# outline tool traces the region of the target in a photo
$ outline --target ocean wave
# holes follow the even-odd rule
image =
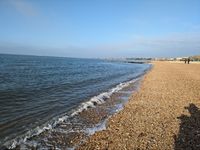
[[[103,121],[99,123],[95,126],[91,128],[87,128],[85,131],[85,133],[89,135],[93,135],[95,132],[105,130],[106,128],[106,124],[108,119],[107,119],[103,120]]]
[[[30,138],[38,135],[44,132],[44,131],[51,130],[58,124],[68,119],[69,116],[66,115],[61,117],[56,117],[51,120],[50,122],[46,123],[41,126],[39,126],[33,129],[28,131],[27,133],[16,138],[12,140],[5,142],[4,145],[6,147],[9,149],[13,149],[16,148],[17,145],[21,145],[26,144],[27,139],[31,139]]]
[[[89,101],[85,102],[84,102],[79,106],[77,110],[72,113],[71,116],[74,116],[89,108],[94,107],[92,108],[96,107],[97,104],[101,104],[105,102],[105,101],[111,97],[111,95],[117,92],[118,92],[132,83],[136,82],[139,79],[135,79],[125,82],[119,84],[115,87],[106,92],[104,92],[96,96],[92,97]]]
[[[138,78],[125,82],[119,84],[113,88],[96,96],[93,97],[88,101],[81,103],[79,107],[73,111],[72,111],[71,115],[65,115],[67,114],[57,117],[53,118],[52,120],[45,124],[39,127],[36,127],[36,128],[29,131],[25,134],[5,143],[4,142],[4,146],[9,147],[7,148],[12,149],[14,148],[18,145],[22,145],[26,144],[26,141],[32,137],[36,136],[47,130],[51,130],[59,124],[65,121],[69,121],[68,119],[73,117],[77,115],[83,111],[88,109],[89,108],[94,108],[98,105],[105,103],[107,99],[109,99],[112,95],[113,94],[118,92],[129,85],[139,80],[140,79],[138,76]],[[87,128],[84,132],[89,135],[93,134],[97,131],[104,130],[106,127],[106,120],[104,120],[104,121],[96,125],[95,127],[91,128]],[[123,105],[118,105],[120,106],[117,106],[116,112],[120,111],[122,109]]]

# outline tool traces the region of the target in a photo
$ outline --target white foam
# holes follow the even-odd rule
[[[123,108],[123,104],[119,104],[115,105],[116,107],[115,112],[118,112],[122,110]]]
[[[96,102],[96,104],[100,104],[104,103],[106,99],[110,98],[112,94],[117,92],[121,90],[126,87],[132,83],[136,82],[139,79],[134,79],[136,80],[133,80],[122,83],[119,84],[115,87],[106,92],[100,94],[91,98],[89,101],[85,102],[84,102],[79,106],[77,110],[72,113],[71,116],[74,116],[82,112],[83,111],[88,109],[88,107],[96,107],[95,104]]]
[[[10,149],[11,149],[15,148],[18,144],[22,145],[26,143],[27,139],[32,138],[30,137],[36,136],[47,130],[51,130],[52,129],[58,124],[63,122],[69,118],[69,116],[65,115],[63,116],[52,119],[51,123],[46,123],[45,125],[41,126],[29,131],[24,135],[13,140],[5,143],[5,147],[6,146]],[[136,82],[139,79],[135,79],[130,81],[118,84],[117,86],[109,90],[91,98],[89,101],[85,102],[82,103],[78,108],[78,109],[73,112],[70,116],[71,117],[72,117],[82,112],[83,111],[88,109],[88,107],[97,107],[94,105],[104,103],[106,100],[110,98],[112,94],[117,92],[126,87],[132,83]],[[98,124],[93,128],[89,128],[84,131],[90,135],[93,134],[97,131],[103,130],[106,129],[106,120],[102,123]],[[121,109],[120,107],[119,110]]]
[[[53,129],[56,125],[66,120],[67,120],[68,116],[66,115],[64,116],[63,116],[59,118],[54,118],[52,122],[53,123],[47,123],[42,126],[38,127],[35,128],[35,129],[28,131],[25,135],[21,135],[23,136],[17,138],[5,143],[5,146],[9,148],[10,149],[11,149],[15,148],[18,144],[22,145],[26,143],[27,139],[32,138],[30,137],[36,136],[40,134],[45,131]]]
[[[95,132],[105,130],[106,128],[107,119],[102,122],[96,125],[95,127],[89,128],[86,129],[85,132],[86,133],[89,135],[93,135]]]

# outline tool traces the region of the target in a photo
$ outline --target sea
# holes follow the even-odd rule
[[[124,104],[128,101],[129,96],[139,88],[140,82],[144,74],[151,68],[151,64],[136,64],[117,61],[112,61],[100,59],[87,59],[58,57],[36,56],[14,55],[0,54],[0,149],[75,149],[86,141],[88,137],[98,131],[106,129],[106,125],[109,118],[114,114],[123,109]]]

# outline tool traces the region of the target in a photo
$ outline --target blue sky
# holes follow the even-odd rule
[[[35,55],[63,56],[70,57],[124,57],[171,57],[193,55],[200,54],[200,0],[110,0],[0,0],[0,53],[22,54]]]

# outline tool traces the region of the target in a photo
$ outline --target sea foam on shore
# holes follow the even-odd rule
[[[102,130],[106,128],[106,123],[109,116],[119,111],[123,108],[123,104],[128,100],[128,97],[134,88],[137,88],[141,77],[141,75],[134,79],[126,82],[121,83],[117,85],[113,88],[109,90],[91,98],[91,99],[87,101],[82,103],[78,108],[72,111],[70,115],[69,114],[65,115],[65,114],[58,117],[53,118],[53,119],[42,126],[36,128],[27,132],[26,134],[6,143],[4,145],[12,149],[18,146],[26,148],[34,147],[43,148],[51,146],[47,144],[45,147],[45,145],[41,143],[44,139],[45,138],[40,135],[45,134],[46,138],[51,137],[53,132],[59,132],[65,133],[65,137],[66,136],[72,140],[74,140],[67,136],[69,133],[73,133],[73,132],[77,134],[82,133],[80,134],[85,134],[86,137],[91,135],[98,131]],[[102,119],[99,115],[98,117],[100,117],[97,122],[98,123],[91,123],[85,122],[83,120],[86,118],[92,122],[94,121],[90,120],[90,116],[92,112],[90,114],[90,110],[93,109],[93,113],[97,113],[94,111],[97,106],[100,111],[105,111],[105,109],[110,112],[105,112],[107,117]],[[79,145],[79,141],[78,143],[67,146],[69,148],[77,147]],[[123,91],[123,89],[128,87],[128,86],[132,85],[129,89],[128,88],[129,92]],[[110,102],[111,97],[114,104],[113,103],[111,107],[107,102]],[[84,114],[85,112],[89,112],[84,117],[80,117],[80,115]],[[62,127],[67,125],[67,126],[71,126],[67,128],[69,129],[62,129]],[[79,126],[76,130],[73,126],[78,126],[77,125],[78,122]],[[115,94],[119,94],[121,92],[120,96],[114,96]],[[105,103],[105,106],[102,107],[100,106]],[[77,118],[79,121],[77,122]],[[82,122],[79,120],[81,120],[84,122]],[[59,136],[59,133],[58,134],[57,136]],[[79,140],[82,141],[82,139]],[[66,141],[61,141],[64,142]]]
[[[154,67],[143,79],[140,90],[134,94],[128,102],[123,110],[109,119],[107,131],[103,132],[99,132],[91,136],[87,141],[77,148],[78,150],[91,149],[166,149],[170,150],[177,149],[199,149],[200,142],[198,133],[200,132],[199,128],[200,124],[198,119],[200,115],[200,102],[199,104],[200,96],[200,64],[185,64],[165,62],[153,62]]]

